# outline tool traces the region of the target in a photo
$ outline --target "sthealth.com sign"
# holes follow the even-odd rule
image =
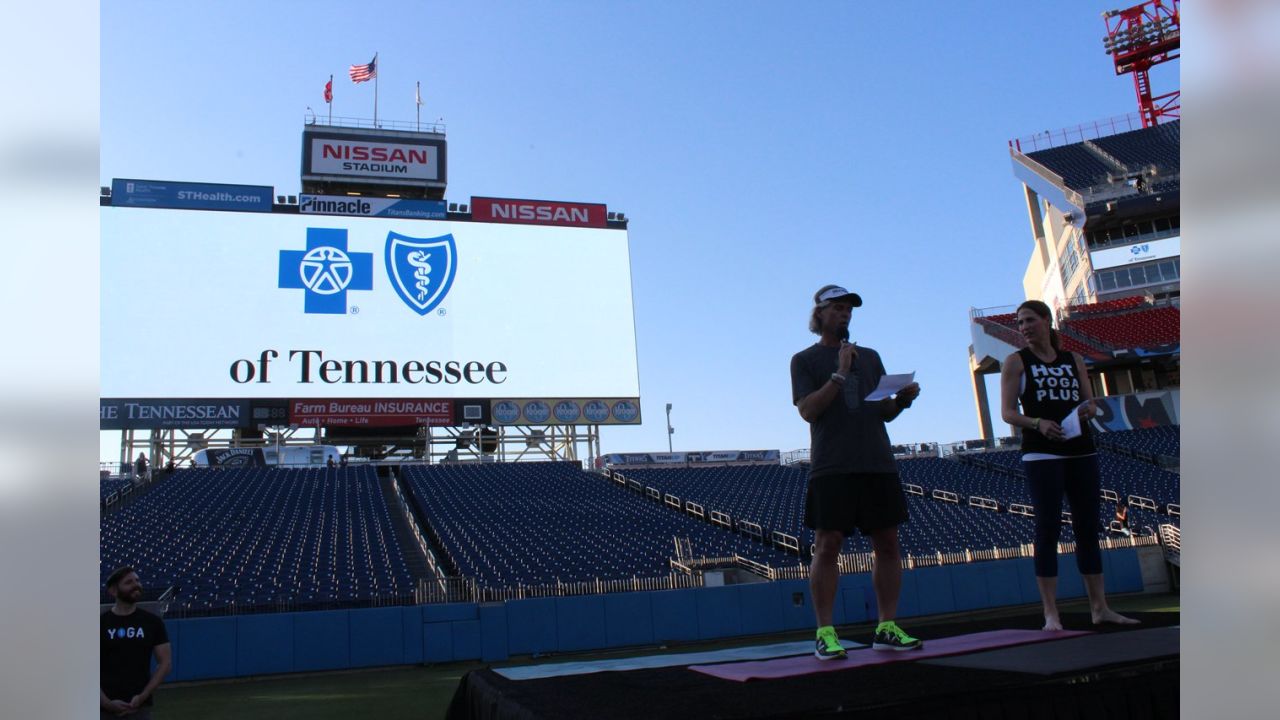
[[[113,179],[111,201],[113,206],[264,212],[272,212],[273,187],[268,186],[256,186],[176,182],[129,179]]]
[[[306,214],[323,214],[374,217],[387,217],[444,220],[447,216],[445,201],[348,196],[302,195],[299,202],[299,212]]]

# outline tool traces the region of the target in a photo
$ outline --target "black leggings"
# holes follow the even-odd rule
[[[1060,535],[1062,500],[1065,491],[1070,506],[1076,543],[1076,562],[1080,573],[1090,575],[1102,573],[1102,564],[1099,542],[1100,480],[1096,455],[1072,458],[1024,461],[1023,465],[1027,479],[1027,486],[1033,501],[1035,517],[1034,561],[1036,576],[1041,577],[1058,577],[1057,545]]]

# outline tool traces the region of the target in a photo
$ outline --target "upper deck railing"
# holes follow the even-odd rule
[[[317,114],[312,111],[305,114],[304,123],[309,126],[318,126],[381,130],[389,130],[445,134],[445,125],[442,117],[435,121],[406,121],[378,119],[376,122],[369,118],[335,117]]]

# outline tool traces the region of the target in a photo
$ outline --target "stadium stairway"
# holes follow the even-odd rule
[[[988,458],[982,456],[988,453],[961,453],[954,456],[954,459],[960,463],[969,465],[1021,480],[1026,478],[1020,466],[1010,464],[1006,462],[994,462]]]
[[[133,485],[129,494],[122,497],[110,506],[100,506],[100,517],[105,517],[121,510],[135,503],[158,487],[169,477],[183,470],[179,469],[169,473],[160,470],[152,471],[148,481],[140,485]]]
[[[712,533],[722,533],[744,539],[761,547],[788,553],[796,554],[796,551],[783,549],[770,541],[774,530],[796,537],[796,533],[805,533],[797,522],[780,522],[778,518],[771,520],[763,517],[758,506],[752,511],[744,511],[744,507],[726,503],[724,498],[716,498],[709,502],[705,494],[707,488],[699,488],[704,494],[689,499],[688,495],[692,488],[685,486],[673,489],[664,479],[660,471],[650,474],[640,471],[625,472],[620,471],[621,475],[639,480],[646,485],[659,485],[663,491],[671,491],[678,497],[684,497],[702,505],[706,515],[700,519],[690,515],[687,510],[661,503],[664,510],[678,516],[694,519],[712,529]],[[710,514],[712,510],[724,512],[732,517],[734,527],[726,527],[710,521]],[[758,537],[743,531],[741,523],[745,520],[759,526],[762,532]],[[600,478],[611,484],[615,481],[606,475],[599,474]],[[803,484],[797,494],[803,498]],[[787,508],[791,512],[800,512],[795,508]]]
[[[392,525],[408,569],[415,580],[429,579],[434,577],[426,558],[419,547],[417,539],[410,526],[412,519],[408,517],[398,502],[394,481],[390,474],[390,468],[380,468],[378,470],[379,483],[383,492],[383,499],[392,521]]]
[[[1115,347],[1101,339],[1084,334],[1069,322],[1059,324],[1058,328],[1065,339],[1075,342],[1068,343],[1087,347],[1088,351],[1082,353],[1087,357],[1096,358],[1110,356]],[[1072,349],[1079,352],[1080,348],[1073,348],[1069,347],[1066,349]]]

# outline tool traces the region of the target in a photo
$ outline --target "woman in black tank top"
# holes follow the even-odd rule
[[[1087,370],[1081,356],[1061,349],[1059,334],[1052,327],[1052,315],[1046,303],[1030,299],[1017,308],[1017,327],[1029,346],[1006,357],[1001,369],[1002,419],[1022,431],[1023,466],[1035,510],[1035,531],[1034,554],[1037,582],[1043,605],[1046,632],[1063,629],[1056,603],[1057,577],[1057,546],[1060,535],[1062,502],[1064,493],[1070,505],[1077,546],[1076,562],[1088,594],[1093,623],[1131,624],[1138,622],[1112,611],[1106,603],[1100,548],[1100,482],[1095,450],[1087,422],[1095,413]],[[1072,413],[1077,413],[1082,433],[1068,440],[1062,425]]]

